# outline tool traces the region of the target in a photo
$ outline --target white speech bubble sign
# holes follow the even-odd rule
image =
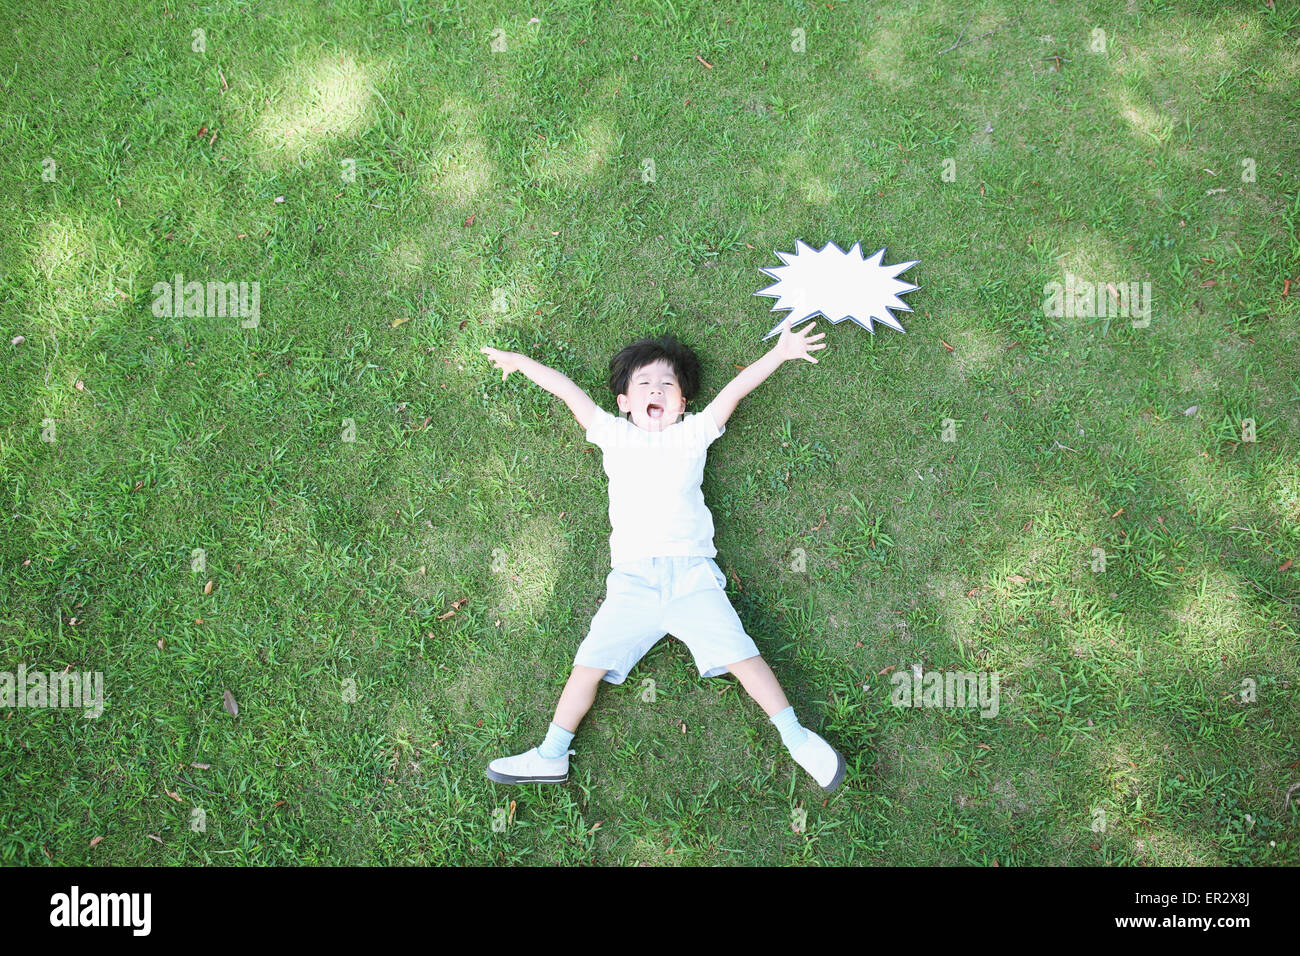
[[[898,296],[921,287],[896,279],[898,274],[917,264],[919,260],[883,266],[884,246],[867,260],[863,258],[859,242],[846,252],[831,241],[819,251],[800,240],[796,240],[796,253],[774,252],[786,265],[759,269],[778,282],[753,294],[777,298],[770,311],[790,310],[790,314],[764,336],[764,340],[778,334],[788,322],[791,328],[819,314],[836,324],[848,319],[874,333],[873,319],[902,332],[906,332],[889,310],[914,311]]]

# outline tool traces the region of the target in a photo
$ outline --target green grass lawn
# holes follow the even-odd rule
[[[55,13],[9,1],[0,20],[0,356],[0,670],[102,672],[108,703],[100,719],[53,708],[0,708],[0,862],[11,864],[1300,864],[1300,586],[1300,84],[1300,7],[1269,2],[983,3],[962,9],[906,2],[433,4],[403,2],[81,3]],[[846,784],[828,800],[733,678],[700,680],[685,645],[664,639],[618,688],[604,685],[575,740],[568,785],[509,788],[485,779],[487,762],[539,743],[609,571],[607,486],[599,455],[563,403],[517,374],[503,383],[479,347],[519,350],[567,374],[609,411],[608,358],[638,336],[674,332],[701,355],[705,381],[695,411],[774,343],[764,274],[799,239],[915,260],[903,333],[816,320],[829,348],[781,368],[741,404],[710,452],[704,485],[731,600],[802,718],[848,757]],[[1000,675],[999,711],[891,706],[891,675],[917,667]],[[1094,283],[1151,283],[1151,322],[1044,315],[1044,286],[1069,274]],[[155,283],[259,283],[259,317],[157,315]]]

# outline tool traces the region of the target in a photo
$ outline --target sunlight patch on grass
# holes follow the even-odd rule
[[[672,854],[668,854],[662,844],[666,839],[657,844],[648,839],[633,837],[623,859],[624,865],[641,866],[677,866],[679,861],[674,861]]]
[[[1200,522],[1214,526],[1221,532],[1226,532],[1231,524],[1250,523],[1252,502],[1251,497],[1243,494],[1238,480],[1222,462],[1211,460],[1210,455],[1218,455],[1212,444],[1203,452],[1179,462],[1176,466],[1176,479],[1190,509]]]
[[[912,22],[914,14],[909,10],[900,10],[890,13],[882,10],[878,13],[868,42],[859,45],[856,64],[850,72],[855,75],[869,77],[883,86],[898,92],[914,85],[917,71],[908,67],[907,58],[903,49],[902,38],[916,25]]]
[[[1187,28],[1176,31],[1172,28],[1162,30],[1147,28],[1141,36],[1124,31],[1107,35],[1111,43],[1117,43],[1124,55],[1123,59],[1112,59],[1116,73],[1147,75],[1173,74],[1194,80],[1209,77],[1214,71],[1239,70],[1243,64],[1243,60],[1259,42],[1259,21],[1249,19],[1232,23],[1231,29],[1222,33],[1216,33],[1209,29],[1193,28],[1194,38]],[[1229,13],[1227,19],[1235,19]]]
[[[1172,355],[1171,359],[1175,366],[1174,373],[1180,390],[1198,397],[1177,410],[1183,412],[1192,405],[1197,405],[1199,409],[1204,409],[1219,384],[1222,373],[1214,368],[1210,368],[1201,356],[1197,356],[1189,350],[1181,350]],[[1207,408],[1200,413],[1206,414]],[[1153,292],[1153,303],[1156,298]]]
[[[296,159],[304,153],[320,151],[332,139],[354,135],[362,130],[373,96],[374,86],[378,79],[374,68],[358,62],[348,53],[321,56],[313,62],[296,64],[284,72],[285,90],[254,127],[254,136],[263,145],[259,156],[264,163],[274,155],[287,151]]]
[[[1134,836],[1132,843],[1133,851],[1145,865],[1178,867],[1221,865],[1228,862],[1221,854],[1222,850],[1208,840],[1198,839],[1156,824],[1144,823],[1140,836]]]
[[[986,368],[1002,356],[997,335],[991,333],[986,329],[973,327],[965,330],[959,330],[954,333],[951,340],[945,339],[956,349],[950,356],[953,368],[964,382],[972,372]]]
[[[1073,227],[1072,234],[1065,238],[1064,243],[1066,250],[1057,260],[1062,270],[1054,279],[1064,284],[1067,273],[1074,276],[1076,283],[1089,282],[1113,283],[1117,285],[1122,282],[1140,281],[1139,270],[1127,262],[1127,256],[1102,229],[1086,224]]]
[[[1039,587],[1053,576],[1061,563],[1074,563],[1078,544],[1070,538],[1075,533],[1073,526],[1079,516],[1092,513],[1096,505],[1072,486],[1044,483],[1031,490],[1013,486],[998,491],[992,509],[993,514],[1016,513],[1012,527],[1023,518],[1026,523],[1019,529],[1003,533],[999,540],[1004,546],[1000,555],[986,554],[982,563],[987,572],[970,586],[979,585],[990,593],[1019,599],[1025,587]],[[1011,581],[1012,576],[1024,577],[1026,582]]]
[[[436,172],[431,175],[425,191],[459,209],[473,203],[495,178],[494,168],[481,139],[472,138],[462,142],[455,150],[446,156]]]
[[[1059,271],[1049,280],[1061,285],[1055,308],[1071,309],[1069,292],[1064,290],[1069,275],[1075,292],[1073,308],[1083,310],[1089,314],[1078,315],[1066,314],[1047,317],[1045,321],[1058,328],[1071,346],[1110,340],[1120,335],[1123,328],[1133,321],[1142,321],[1146,305],[1150,304],[1152,325],[1159,319],[1157,306],[1161,303],[1160,284],[1149,279],[1149,270],[1140,263],[1133,263],[1131,255],[1106,234],[1104,225],[1083,223],[1069,227],[1060,242],[1064,251],[1057,259]],[[1034,307],[1041,310],[1049,304],[1046,287],[1035,290],[1040,297]],[[1084,285],[1092,287],[1091,308],[1081,296]],[[1148,298],[1142,282],[1152,282]],[[1133,283],[1137,283],[1137,298],[1132,300]]]
[[[1146,104],[1139,103],[1125,90],[1111,91],[1110,98],[1117,113],[1138,136],[1139,141],[1163,146],[1172,134],[1175,124],[1175,119],[1164,115],[1158,110]]]
[[[462,209],[475,201],[499,178],[490,155],[490,150],[482,134],[482,110],[464,97],[454,96],[445,99],[438,111],[444,135],[453,144],[430,163],[421,190],[440,201]]]
[[[493,549],[495,578],[501,592],[501,598],[494,610],[513,619],[517,624],[520,620],[537,621],[545,611],[554,592],[555,584],[568,550],[562,524],[556,515],[547,515],[529,519],[513,543],[498,552]]]
[[[32,263],[40,279],[66,293],[76,286],[86,282],[86,273],[94,245],[85,222],[63,216],[45,223],[39,228],[32,254]]]
[[[540,179],[572,187],[578,187],[588,182],[609,165],[609,160],[616,150],[618,137],[610,123],[603,119],[591,119],[570,143],[543,145],[528,162],[528,171]],[[639,172],[639,163],[636,170],[620,171],[621,179]]]
[[[817,173],[814,167],[820,168],[820,164],[811,162],[805,153],[793,151],[785,154],[781,162],[781,178],[789,184],[788,189],[790,193],[798,195],[806,204],[825,206],[838,199],[838,190],[828,185]]]
[[[1018,815],[1030,812],[1040,812],[1047,806],[1050,793],[1050,781],[1041,770],[1032,767],[1027,769],[1019,768],[1013,771],[1013,775],[999,778],[989,786],[989,800],[1000,812]]]
[[[410,235],[389,243],[385,242],[377,249],[383,257],[386,273],[398,275],[420,271],[431,249],[428,239],[423,236]]]
[[[547,297],[545,293],[546,284],[534,275],[535,267],[531,262],[520,261],[509,265],[507,276],[485,277],[482,262],[466,262],[462,270],[463,282],[469,302],[469,307],[477,317],[477,324],[486,340],[499,345],[494,338],[503,326],[527,325],[536,320],[536,316],[530,310]],[[463,362],[483,363],[485,357],[478,351],[479,345],[468,345],[464,354]],[[578,373],[574,368],[560,369],[572,377]],[[495,378],[500,382],[500,375],[497,371]]]
[[[978,606],[975,600],[966,596],[972,587],[959,573],[932,573],[926,579],[925,590],[933,599],[943,616],[939,629],[959,652],[970,653],[977,649],[971,639],[978,627]]]
[[[1225,862],[1217,855],[1222,849],[1169,833],[1151,815],[1161,815],[1159,793],[1162,778],[1167,779],[1179,769],[1188,770],[1186,745],[1172,743],[1164,729],[1145,723],[1128,723],[1088,747],[1086,774],[1091,777],[1090,786],[1083,786],[1080,791],[1088,795],[1086,814],[1077,822],[1088,842],[1128,845],[1132,852],[1143,854],[1147,863],[1165,865],[1205,865]],[[1133,819],[1133,812],[1139,799],[1146,819]],[[1105,831],[1092,831],[1093,826],[1102,822],[1096,810],[1104,811]]]
[[[36,290],[25,309],[35,323],[22,330],[31,339],[35,333],[80,333],[96,329],[111,313],[120,313],[130,305],[132,295],[138,291],[136,279],[145,269],[146,255],[140,243],[125,245],[110,223],[99,219],[90,220],[63,215],[39,224],[28,244],[31,277]],[[61,362],[68,356],[70,349],[66,340],[59,350]],[[155,277],[147,275],[140,281],[146,290]],[[70,386],[76,377],[66,380]]]
[[[921,795],[934,798],[942,787],[945,755],[941,750],[931,749],[937,720],[931,719],[928,711],[903,709],[904,718],[899,725],[889,729],[882,737],[879,747],[882,757],[889,765],[887,771],[891,792],[899,798]]]
[[[1244,614],[1246,594],[1244,582],[1236,581],[1219,567],[1205,569],[1200,580],[1188,575],[1185,593],[1174,601],[1169,613],[1171,618],[1185,627],[1184,636],[1197,638],[1188,649],[1193,652],[1200,647],[1219,648],[1221,641],[1229,636],[1254,630]]]
[[[804,198],[810,204],[814,205],[825,206],[836,200],[839,195],[839,191],[829,186],[822,178],[815,176],[810,176],[803,183]]]
[[[1290,468],[1277,475],[1275,483],[1267,498],[1271,510],[1281,521],[1289,523],[1294,527],[1300,522],[1300,466],[1293,461]]]
[[[754,165],[745,171],[743,181],[746,188],[750,193],[762,195],[768,188],[770,181],[770,177],[760,166]]]

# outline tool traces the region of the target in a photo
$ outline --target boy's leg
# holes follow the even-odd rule
[[[607,671],[603,669],[581,665],[575,665],[557,706],[555,715],[538,750],[539,756],[548,759],[557,759],[566,754],[579,724],[592,705],[598,684]]]
[[[725,671],[734,674],[745,689],[767,715],[794,759],[827,791],[834,790],[842,781],[845,768],[843,757],[818,735],[801,727],[776,677],[743,626],[725,593],[725,577],[711,557],[701,561],[683,558],[673,567],[680,595],[673,598],[662,619],[664,627],[690,647],[702,677],[717,676]],[[730,658],[734,663],[722,664]]]
[[[570,734],[575,733],[578,726],[593,704],[597,688],[603,676],[607,673],[606,669],[575,665],[560,698],[552,721]]]
[[[749,694],[763,709],[780,734],[783,742],[795,760],[809,772],[823,789],[829,792],[837,789],[844,777],[845,765],[843,757],[820,736],[802,727],[769,665],[759,655],[728,665],[728,670],[734,674]]]
[[[760,655],[728,665],[728,670],[735,675],[747,692],[763,709],[780,734],[783,742],[792,752],[806,741],[806,730],[800,725],[792,707],[789,703],[770,667]]]
[[[605,673],[606,669],[575,665],[558,704],[555,715],[541,744],[532,750],[510,757],[500,758],[491,762],[486,770],[488,778],[499,783],[512,784],[538,783],[559,784],[567,780],[569,746],[578,725],[594,701],[596,687]]]
[[[735,675],[743,687],[764,711],[769,718],[786,709],[790,705],[771,668],[760,655],[728,665],[728,670]]]
[[[734,674],[749,694],[763,709],[780,734],[783,742],[792,753],[807,740],[806,731],[799,723],[792,706],[790,705],[770,667],[760,655],[728,665],[728,670]]]

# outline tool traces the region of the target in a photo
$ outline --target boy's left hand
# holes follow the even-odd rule
[[[826,348],[826,343],[810,344],[823,337],[826,333],[820,333],[814,336],[807,335],[816,324],[815,321],[805,326],[797,333],[792,333],[788,320],[781,332],[776,348],[783,361],[794,359],[803,358],[815,364],[819,361],[809,355],[811,351]]]

